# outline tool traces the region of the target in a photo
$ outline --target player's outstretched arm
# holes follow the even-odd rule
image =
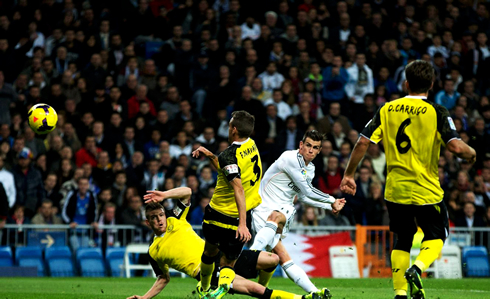
[[[188,204],[190,200],[191,194],[192,196],[192,191],[190,188],[186,187],[178,187],[180,188],[176,188],[166,191],[157,191],[147,190],[147,194],[145,195],[144,196],[145,203],[156,202],[161,202],[168,198],[179,199],[180,199],[183,204]]]
[[[460,158],[464,159],[470,163],[474,163],[476,160],[476,152],[473,148],[469,146],[463,141],[459,139],[451,139],[446,146],[448,150]]]
[[[347,201],[343,198],[339,199],[335,199],[335,202],[331,204],[326,203],[314,200],[302,195],[298,197],[298,200],[306,204],[311,206],[320,208],[330,210],[335,214],[339,213],[340,211],[344,206],[346,202]]]
[[[219,166],[218,157],[212,153],[212,152],[205,148],[201,146],[199,148],[192,152],[192,157],[197,158],[202,154],[203,155],[207,157],[216,169],[219,169]]]
[[[151,288],[144,296],[134,295],[127,298],[128,299],[147,299],[152,298],[158,295],[166,286],[169,282],[170,280],[170,276],[168,271],[165,271],[163,275],[159,275],[153,286]]]
[[[363,136],[360,136],[352,152],[345,171],[344,176],[341,183],[340,188],[342,192],[352,195],[355,195],[356,191],[356,185],[354,177],[355,172],[358,165],[361,160],[364,156],[369,146],[371,141],[367,138]]]
[[[246,225],[246,208],[245,193],[241,182],[241,178],[236,178],[229,182],[234,191],[235,199],[239,215],[239,223],[238,228],[236,234],[236,238],[243,242],[247,242],[251,239],[251,235]]]

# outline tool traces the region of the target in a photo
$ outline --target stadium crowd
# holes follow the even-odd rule
[[[265,170],[283,151],[296,149],[305,131],[315,129],[327,135],[316,161],[316,187],[336,197],[344,197],[338,188],[350,153],[361,131],[383,103],[404,96],[404,68],[411,60],[420,59],[432,62],[438,76],[429,99],[448,108],[462,139],[478,151],[475,165],[464,163],[443,148],[439,163],[439,176],[452,225],[464,227],[490,227],[490,52],[488,37],[490,33],[489,2],[470,0],[345,0],[264,1],[250,0],[126,0],[116,1],[46,0],[40,1],[14,0],[0,2],[0,229],[6,223],[69,224],[74,228],[79,224],[133,224],[141,228],[136,237],[144,241],[148,229],[144,223],[142,195],[148,190],[164,190],[188,185],[193,191],[189,223],[199,225],[216,184],[217,170],[203,158],[191,158],[191,151],[201,145],[218,154],[228,146],[228,121],[232,110],[247,110],[256,118],[254,137],[260,151]],[[382,144],[372,144],[358,170],[357,195],[347,197],[346,207],[339,216],[313,208],[298,205],[297,222],[301,225],[386,225],[388,220],[383,196],[386,168]],[[57,110],[59,118],[57,128],[47,136],[35,135],[27,123],[27,111],[35,103],[47,103]]]

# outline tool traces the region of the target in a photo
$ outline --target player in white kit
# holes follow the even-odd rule
[[[307,292],[314,292],[319,291],[310,280],[304,270],[295,265],[285,248],[281,240],[285,238],[296,211],[293,204],[295,198],[311,206],[332,210],[333,213],[338,213],[345,204],[345,198],[337,199],[313,187],[311,182],[315,174],[315,166],[311,162],[320,152],[324,135],[314,130],[305,133],[298,150],[285,151],[266,171],[262,179],[259,192],[263,202],[252,211],[252,229],[256,235],[251,250],[271,250],[279,256],[281,266],[291,280]],[[329,290],[325,289],[324,298],[330,298]]]

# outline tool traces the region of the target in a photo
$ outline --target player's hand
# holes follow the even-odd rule
[[[333,214],[338,214],[342,209],[345,205],[346,201],[345,198],[340,198],[342,199],[336,199],[336,201],[330,206],[332,206],[332,210]]]
[[[239,225],[236,234],[236,238],[245,243],[249,241],[251,239],[251,235],[246,225]]]
[[[145,297],[137,295],[132,295],[134,296],[127,297],[127,299],[142,299]]]
[[[344,177],[341,182],[340,186],[340,190],[345,193],[352,195],[355,195],[356,191],[356,185],[355,181],[353,177],[349,177],[345,176]]]
[[[197,158],[199,158],[200,154],[201,154],[209,158],[215,155],[210,151],[204,147],[200,146],[199,148],[192,152],[192,157]]]
[[[147,190],[147,194],[142,198],[144,199],[146,204],[153,202],[157,203],[160,202],[161,202],[166,199],[165,194],[165,192],[161,191],[157,191]]]

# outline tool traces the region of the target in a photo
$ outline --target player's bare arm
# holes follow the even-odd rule
[[[219,169],[219,166],[218,157],[215,155],[210,151],[204,147],[200,146],[199,148],[192,152],[192,157],[197,158],[201,155],[199,154],[201,154],[207,157],[216,169]]]
[[[239,215],[239,223],[238,228],[236,234],[236,238],[243,242],[247,242],[251,239],[251,235],[246,225],[246,210],[245,193],[240,178],[234,178],[230,183],[234,191],[235,197],[236,202]]]
[[[159,275],[156,280],[154,284],[148,292],[144,295],[143,296],[135,295],[129,297],[126,299],[146,299],[153,298],[159,294],[166,286],[169,282],[170,280],[170,276],[168,271],[169,270],[165,271],[163,275]]]
[[[146,204],[150,203],[151,202],[161,202],[168,198],[180,199],[183,204],[187,204],[190,202],[190,198],[192,194],[192,190],[190,188],[186,187],[179,187],[181,188],[177,188],[166,191],[158,191],[148,190],[146,195],[144,195],[144,199]]]
[[[470,163],[474,163],[476,160],[476,152],[473,148],[469,146],[463,141],[459,139],[454,139],[450,141],[449,141],[447,145],[447,149],[454,154],[460,158],[464,159]]]
[[[349,160],[340,186],[340,190],[345,193],[352,195],[355,195],[356,191],[356,185],[354,177],[355,172],[358,165],[361,160],[364,156],[369,146],[371,141],[367,138],[363,136],[360,136],[352,152]]]

